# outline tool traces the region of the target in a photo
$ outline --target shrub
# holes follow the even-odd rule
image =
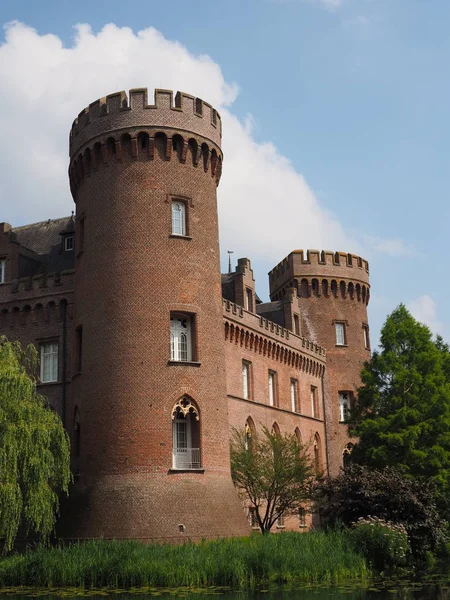
[[[351,537],[357,550],[362,553],[368,562],[372,565],[373,569],[379,572],[394,569],[398,567],[406,565],[409,549],[408,537],[406,529],[403,525],[397,524],[374,517],[369,517],[365,518],[360,518],[355,524],[351,532]]]
[[[415,558],[424,558],[429,551],[434,552],[446,541],[446,526],[439,514],[436,504],[435,484],[430,480],[412,480],[394,468],[374,469],[353,464],[336,478],[323,481],[318,485],[317,496],[323,521],[333,526],[340,521],[348,526],[354,524],[362,517],[374,516],[396,524],[403,524],[406,529],[412,552]]]

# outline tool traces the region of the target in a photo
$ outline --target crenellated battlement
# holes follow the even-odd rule
[[[147,88],[139,88],[130,90],[128,97],[125,91],[114,93],[97,100],[81,111],[73,123],[70,135],[70,156],[73,157],[90,140],[105,133],[120,130],[126,130],[136,127],[167,127],[199,135],[214,143],[220,148],[222,127],[219,113],[208,103],[201,99],[182,92],[177,92],[174,97],[172,90],[156,89],[154,93],[154,103],[149,105]]]
[[[74,270],[70,269],[57,273],[42,274],[16,279],[10,282],[10,291],[14,294],[22,295],[24,293],[33,296],[38,290],[40,296],[43,292],[43,290],[52,290],[54,287],[59,293],[60,288],[67,288],[72,289],[74,284]]]
[[[295,286],[300,297],[307,297],[313,295],[333,296],[354,299],[368,303],[369,299],[369,262],[356,254],[311,249],[306,251],[302,250],[293,251],[269,272],[270,293],[272,300],[280,299],[287,288]]]
[[[243,321],[243,325],[252,330],[256,333],[278,339],[280,343],[286,343],[298,349],[321,357],[325,357],[326,353],[325,349],[318,344],[304,337],[299,336],[285,328],[263,317],[247,311],[243,307],[223,298],[222,302],[225,317]]]

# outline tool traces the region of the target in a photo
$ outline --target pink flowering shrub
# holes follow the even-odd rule
[[[376,517],[369,516],[359,518],[351,530],[351,536],[356,549],[364,555],[375,571],[390,571],[406,564],[410,550],[407,531],[403,524],[395,523]]]

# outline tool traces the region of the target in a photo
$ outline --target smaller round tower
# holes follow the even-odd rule
[[[357,391],[361,384],[360,374],[364,363],[370,358],[370,342],[367,310],[370,294],[368,262],[358,256],[341,252],[310,250],[295,250],[269,273],[271,301],[283,300],[287,288],[296,287],[302,314],[303,335],[327,348],[327,364],[325,380],[325,409],[329,474],[336,477],[353,446],[347,429],[348,413],[356,399]]]

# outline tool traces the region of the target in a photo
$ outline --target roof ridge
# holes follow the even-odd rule
[[[53,219],[49,219],[20,226],[14,227],[12,227],[12,231],[15,231],[29,227],[46,224],[55,223],[59,221],[63,221],[71,218],[71,214],[66,216]]]

